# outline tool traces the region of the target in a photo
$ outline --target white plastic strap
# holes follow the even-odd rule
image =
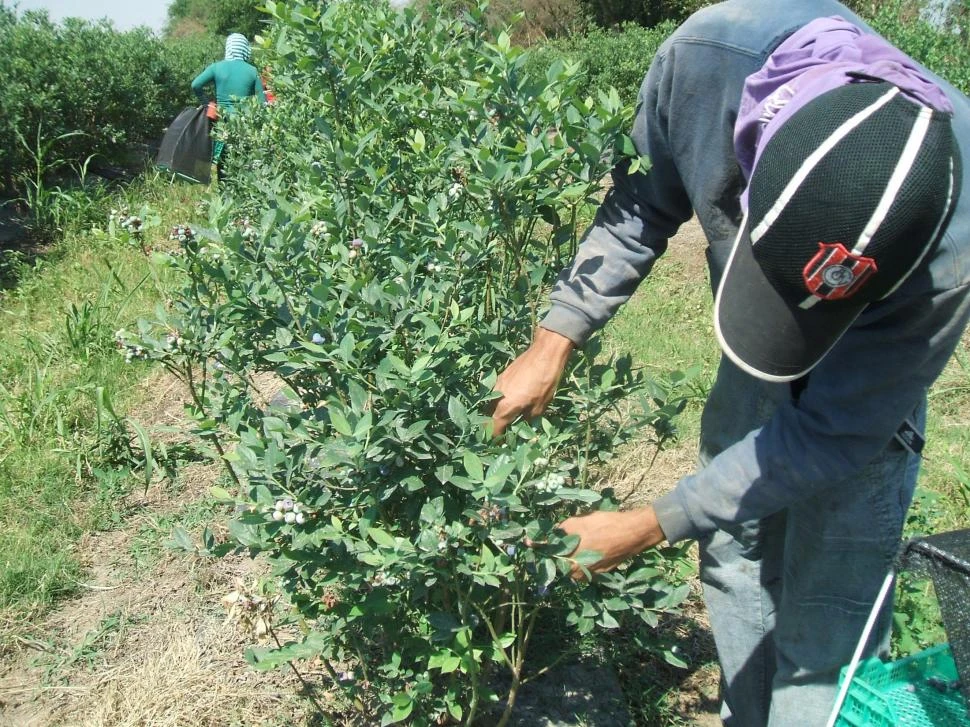
[[[847,670],[833,708],[825,727],[834,727],[836,721],[846,698],[851,683],[882,606],[893,584],[895,573],[891,569],[885,579],[875,601],[862,634]]]

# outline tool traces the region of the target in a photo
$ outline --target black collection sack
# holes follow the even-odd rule
[[[210,129],[211,123],[206,113],[206,105],[195,108],[185,108],[175,119],[168,128],[162,140],[156,159],[156,165],[160,168],[193,182],[208,184],[211,176],[212,148],[210,137]]]

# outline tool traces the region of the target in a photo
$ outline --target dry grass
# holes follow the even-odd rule
[[[57,725],[262,725],[303,724],[310,720],[307,704],[299,695],[300,683],[290,672],[257,673],[242,658],[248,639],[226,621],[221,600],[239,578],[249,583],[265,573],[265,564],[241,556],[214,561],[165,551],[148,567],[140,566],[133,550],[146,531],[161,541],[169,536],[158,524],[205,500],[206,489],[217,481],[222,471],[219,463],[205,462],[188,465],[179,472],[177,488],[161,479],[127,497],[123,508],[127,515],[123,529],[87,533],[76,545],[87,572],[77,597],[65,601],[40,622],[20,626],[16,644],[0,661],[0,724],[21,727]],[[184,388],[168,374],[157,374],[145,384],[145,404],[138,418],[152,433],[154,441],[171,445],[186,438],[179,430],[184,423]]]
[[[655,446],[648,442],[637,442],[625,448],[606,474],[606,482],[629,507],[645,505],[673,488],[680,479],[694,471],[698,454],[698,436],[699,405],[695,405],[691,413],[677,424],[682,433],[677,441],[669,442],[658,452]],[[699,225],[694,220],[682,227],[677,236],[671,241],[667,252],[657,264],[657,275],[664,275],[664,290],[694,289],[693,298],[707,296],[707,267],[704,251],[707,244]],[[645,366],[648,375],[666,371],[677,364],[665,358],[659,362],[636,360],[637,365]],[[626,339],[620,343],[608,328],[605,342],[607,351],[614,354],[622,353],[621,345],[630,345]],[[655,325],[654,321],[641,320],[641,316],[650,316],[650,311],[643,312],[636,309],[637,303],[636,297],[629,305],[640,326]],[[674,338],[683,334],[680,330],[669,331],[663,330],[653,335]],[[699,286],[706,291],[698,295],[696,290]],[[708,310],[703,310],[698,315],[709,316]]]
[[[225,622],[220,600],[238,578],[250,581],[264,573],[263,565],[245,558],[230,558],[215,562],[169,553],[148,572],[139,572],[129,566],[127,547],[136,530],[130,528],[90,537],[82,544],[88,554],[90,580],[80,596],[64,603],[34,630],[36,635],[23,641],[25,648],[5,660],[0,677],[0,723],[7,725],[157,725],[293,724],[307,721],[306,705],[298,696],[299,682],[289,672],[257,673],[242,659],[247,638]]]
[[[616,496],[624,505],[625,509],[644,506],[670,490],[683,477],[691,473],[695,468],[697,456],[697,442],[681,440],[674,445],[667,445],[658,452],[653,444],[640,442],[632,444],[623,450],[604,475],[604,485],[613,488]]]
[[[169,725],[284,724],[305,722],[308,716],[305,704],[298,696],[299,683],[289,672],[258,673],[250,668],[241,655],[248,640],[225,622],[220,601],[237,577],[252,580],[264,569],[249,559],[227,559],[214,563],[171,555],[146,574],[126,573],[105,547],[94,561],[104,571],[115,570],[116,582],[112,586],[91,585],[81,597],[65,602],[38,629],[48,637],[8,660],[0,680],[0,723],[11,725]],[[124,531],[107,538],[114,547],[125,546]]]
[[[92,675],[53,716],[55,724],[78,724],[90,727],[150,725],[154,726],[248,724],[265,723],[268,716],[295,717],[303,711],[292,699],[296,684],[276,683],[261,678],[228,656],[239,651],[238,640],[225,628],[199,632],[198,624],[187,618],[177,619],[165,613],[139,633],[132,634],[133,656],[115,659],[112,666]],[[269,720],[282,724],[286,719]]]

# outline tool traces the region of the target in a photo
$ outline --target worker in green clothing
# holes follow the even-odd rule
[[[231,114],[235,105],[240,99],[256,96],[260,103],[265,104],[266,98],[259,72],[249,61],[251,57],[251,47],[246,37],[238,33],[232,33],[227,37],[225,45],[225,59],[209,65],[192,81],[191,88],[203,105],[209,102],[203,89],[210,83],[214,84],[219,116]],[[216,141],[213,151],[213,158],[217,166],[217,176],[220,181],[224,179],[224,168],[225,150],[223,141]]]

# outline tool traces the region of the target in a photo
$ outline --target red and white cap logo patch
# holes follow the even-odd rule
[[[842,243],[819,243],[819,250],[803,269],[803,279],[810,294],[822,300],[839,300],[853,296],[877,269],[875,260],[861,255],[854,255],[847,250]]]

